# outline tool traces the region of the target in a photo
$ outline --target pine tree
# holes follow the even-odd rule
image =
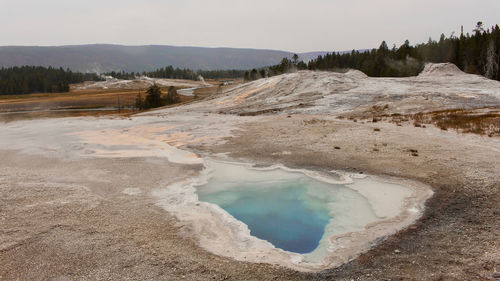
[[[172,87],[169,87],[167,95],[165,97],[165,104],[169,104],[167,105],[174,104],[180,102],[180,96],[179,96],[175,87],[171,86]]]
[[[256,69],[252,69],[250,73],[250,79],[253,80],[257,80],[258,78],[258,73]]]
[[[488,48],[486,56],[485,75],[485,77],[492,79],[493,79],[498,76],[497,75],[499,67],[498,56],[496,52],[495,43],[493,39],[491,39]]]
[[[146,95],[144,105],[145,103],[145,108],[152,108],[159,107],[164,105],[164,102],[161,96],[162,94],[160,87],[156,84],[151,85],[146,91]]]
[[[145,109],[145,103],[143,98],[142,97],[141,93],[139,92],[137,96],[136,95],[135,106],[137,109]]]

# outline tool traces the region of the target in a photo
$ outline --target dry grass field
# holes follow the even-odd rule
[[[439,128],[444,131],[453,130],[459,133],[469,133],[488,136],[491,137],[500,136],[500,106],[487,107],[474,109],[450,109],[435,111],[420,112],[415,114],[375,114],[370,118],[372,122],[386,121],[400,125],[404,123],[411,123],[416,127],[424,127],[431,125]],[[355,117],[350,117],[349,120],[357,121]],[[362,117],[360,120],[364,120]]]
[[[126,116],[137,111],[134,107],[136,98],[139,93],[144,96],[145,90],[111,89],[94,89],[76,90],[74,89],[66,93],[42,93],[22,95],[0,95],[0,122],[9,122],[17,120],[43,118],[71,117],[84,116],[98,116],[114,114]],[[198,88],[195,92],[195,96],[186,96],[180,95],[182,105],[208,96],[217,92],[217,87]],[[163,93],[167,92],[166,88],[162,89]]]

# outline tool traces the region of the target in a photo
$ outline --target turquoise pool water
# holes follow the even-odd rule
[[[317,198],[310,196],[303,187],[306,182],[273,182],[273,188],[260,188],[254,184],[239,184],[228,190],[206,194],[200,193],[199,199],[219,205],[234,217],[248,225],[252,235],[270,242],[275,246],[288,251],[300,253],[309,253],[316,248],[325,231],[325,227],[330,221],[328,208],[321,202],[315,202]]]
[[[315,251],[324,237],[326,231],[330,234],[362,229],[365,224],[376,219],[366,199],[356,192],[343,185],[325,183],[307,176],[300,172],[291,172],[280,169],[264,170],[258,170],[242,165],[215,162],[211,164],[215,171],[206,184],[196,187],[199,200],[216,204],[233,216],[248,226],[252,235],[271,243],[276,247],[287,251],[305,254]]]

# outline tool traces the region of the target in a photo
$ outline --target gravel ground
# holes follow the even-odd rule
[[[0,181],[0,280],[304,280],[487,280],[500,270],[500,207],[500,138],[444,131],[431,126],[425,128],[381,122],[339,120],[335,117],[348,111],[364,112],[373,105],[389,104],[389,113],[431,110],[442,107],[451,108],[467,104],[472,107],[498,106],[499,83],[457,73],[446,69],[431,76],[403,79],[369,79],[354,71],[345,75],[304,72],[244,84],[208,100],[186,106],[152,112],[129,119],[84,118],[33,120],[1,124]],[[150,191],[200,174],[201,164],[171,163],[182,151],[163,152],[164,143],[205,155],[223,153],[236,160],[261,164],[281,163],[293,168],[306,168],[324,171],[339,170],[412,179],[431,186],[436,194],[428,201],[424,216],[412,226],[380,241],[376,247],[340,267],[316,273],[302,273],[273,265],[242,262],[214,255],[200,248],[188,225],[182,224],[158,205]],[[277,104],[288,108],[275,110]],[[237,117],[255,114],[259,117]],[[265,115],[277,111],[284,114]]]
[[[2,226],[0,233],[0,279],[79,280],[140,279],[239,280],[321,280],[326,279],[353,280],[483,280],[489,278],[500,267],[499,236],[495,230],[499,229],[499,139],[444,132],[434,128],[420,128],[383,123],[365,123],[337,120],[327,116],[272,116],[241,124],[233,137],[228,137],[226,143],[217,145],[191,144],[189,148],[205,153],[229,152],[232,158],[264,164],[281,163],[289,166],[322,170],[336,169],[408,178],[426,183],[433,187],[435,194],[428,202],[425,216],[414,225],[389,238],[377,247],[342,267],[313,274],[301,273],[271,265],[239,262],[211,254],[198,247],[187,226],[182,225],[155,204],[155,200],[148,195],[150,190],[197,174],[202,166],[173,164],[162,158],[112,158],[64,159],[4,150],[0,152],[0,210]]]
[[[148,194],[148,187],[162,185],[194,175],[200,167],[173,165],[163,159],[101,159],[65,161],[38,156],[29,156],[10,151],[0,151],[2,159],[0,163],[0,219],[2,227],[0,231],[0,280],[243,280],[297,280],[309,277],[292,271],[268,265],[238,262],[211,254],[199,248],[193,239],[183,234],[189,231],[181,229],[173,217],[157,206]]]
[[[249,124],[227,143],[214,151],[232,151],[231,156],[251,159],[259,163],[282,163],[294,167],[308,167],[313,169],[359,171],[367,173],[400,177],[413,179],[432,186],[436,194],[428,201],[425,215],[416,224],[388,239],[379,246],[340,268],[324,271],[313,277],[322,279],[359,280],[483,280],[492,278],[494,272],[500,270],[500,238],[498,234],[500,227],[500,139],[468,135],[459,135],[454,132],[443,132],[435,128],[418,128],[411,126],[398,126],[388,123],[357,123],[350,121],[342,121],[320,116],[280,116],[270,118],[264,122]]]

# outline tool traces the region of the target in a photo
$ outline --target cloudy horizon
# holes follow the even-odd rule
[[[437,40],[442,33],[449,37],[453,31],[458,34],[462,24],[465,32],[471,32],[477,21],[483,21],[486,29],[497,23],[499,9],[500,1],[487,0],[469,1],[450,1],[411,0],[407,1],[385,0],[368,1],[288,0],[262,1],[218,0],[210,1],[188,0],[147,0],[99,1],[95,0],[79,1],[50,0],[46,1],[26,0],[22,1],[4,0],[0,12],[0,23],[3,27],[0,45],[24,45],[49,46],[91,44],[154,45],[245,48],[282,50],[292,52],[335,51],[374,48],[384,39],[391,47],[394,43],[399,47],[407,38],[412,44],[426,42],[430,36]]]

